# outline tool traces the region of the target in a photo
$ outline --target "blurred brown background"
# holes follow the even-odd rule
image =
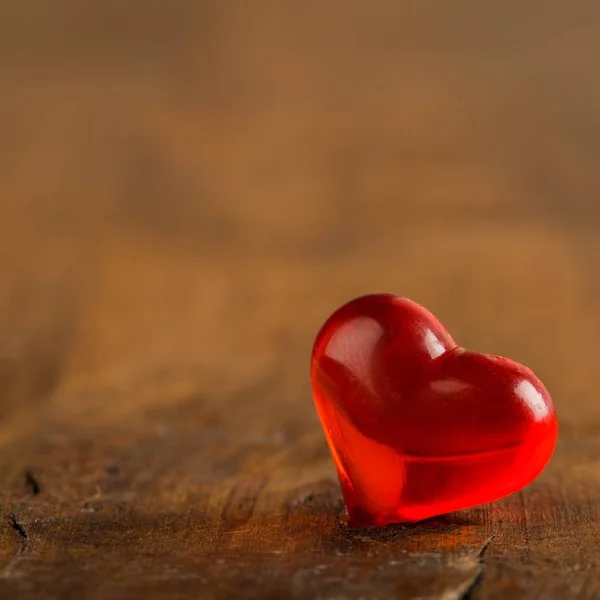
[[[600,555],[597,549],[600,484],[599,332],[600,204],[600,5],[593,2],[295,1],[24,0],[0,4],[0,592],[8,597],[380,598],[600,597]],[[562,437],[552,465],[530,488],[508,500],[415,527],[360,534],[345,529],[334,470],[313,408],[307,366],[314,334],[331,311],[354,295],[386,290],[411,297],[435,312],[464,346],[524,361],[545,381],[559,410]]]

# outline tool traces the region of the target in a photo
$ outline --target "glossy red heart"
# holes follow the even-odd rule
[[[311,371],[314,399],[338,472],[351,524],[366,526],[419,520],[495,500],[523,488],[542,471],[554,451],[558,430],[556,414],[548,391],[531,370],[511,360],[468,351],[458,346],[440,322],[423,307],[407,299],[385,294],[360,297],[339,308],[326,322],[317,336],[312,357]]]

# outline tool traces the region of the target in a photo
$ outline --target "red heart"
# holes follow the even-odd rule
[[[529,369],[508,359],[470,352],[458,346],[438,320],[423,307],[405,298],[382,294],[360,297],[343,306],[329,318],[317,336],[312,356],[311,375],[316,406],[337,468],[351,524],[368,526],[419,520],[495,500],[523,488],[542,471],[554,451],[558,430],[556,414],[548,391]]]

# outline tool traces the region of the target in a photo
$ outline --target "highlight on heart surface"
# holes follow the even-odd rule
[[[381,526],[391,523],[415,521],[497,500],[526,486],[540,474],[552,456],[558,433],[558,420],[549,392],[529,368],[506,358],[472,352],[459,346],[444,327],[431,313],[414,301],[388,294],[375,294],[358,298],[342,306],[326,321],[316,337],[311,362],[311,378],[315,404],[334,460],[351,524],[361,526]]]

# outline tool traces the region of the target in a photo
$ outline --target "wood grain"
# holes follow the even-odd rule
[[[600,598],[600,387],[599,354],[600,102],[599,39],[600,6],[595,3],[460,2],[241,2],[31,0],[0,5],[0,597],[13,598],[392,598],[409,599]],[[553,393],[561,421],[560,443],[550,467],[529,488],[500,502],[413,525],[374,530],[348,530],[332,463],[312,405],[307,362],[315,332],[331,311],[353,296],[375,290],[407,295],[431,308],[466,347],[513,357],[535,369]]]

